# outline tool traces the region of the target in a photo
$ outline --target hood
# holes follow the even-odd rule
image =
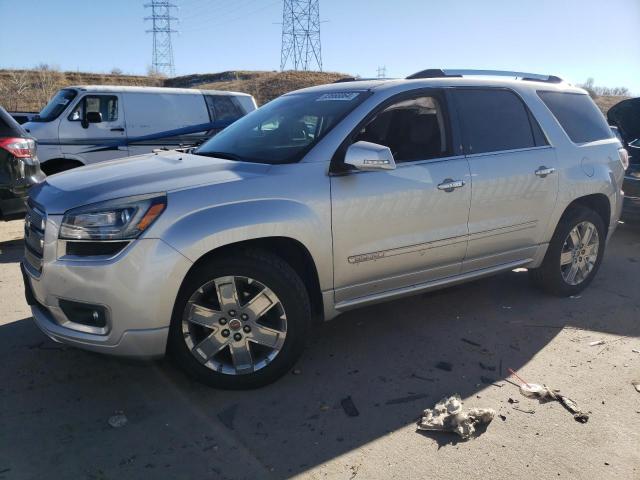
[[[609,123],[618,127],[625,142],[628,143],[636,139],[640,138],[640,98],[634,98],[620,101],[608,110],[607,117]]]
[[[104,162],[67,171],[46,178],[45,182],[33,188],[30,193],[31,199],[49,214],[61,214],[74,207],[122,197],[152,193],[167,192],[198,186],[238,181],[265,174],[271,165],[233,161],[170,151],[156,154],[150,154]]]

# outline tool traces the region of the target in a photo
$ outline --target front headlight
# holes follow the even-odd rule
[[[70,210],[64,215],[59,234],[59,239],[72,240],[124,240],[135,239],[155,221],[166,208],[167,200],[165,194],[153,194],[112,200],[89,205]]]

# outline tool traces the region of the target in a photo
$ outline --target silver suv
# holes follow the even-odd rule
[[[314,320],[327,320],[355,308],[451,285],[526,266],[534,283],[555,295],[576,295],[593,280],[620,215],[626,154],[587,93],[554,77],[511,72],[425,70],[406,79],[343,82],[290,92],[247,115],[195,150],[161,152],[89,166],[50,177],[32,192],[26,222],[24,272],[26,291],[36,324],[52,339],[110,355],[157,357],[168,351],[187,372],[209,385],[224,388],[251,388],[271,382],[289,370],[302,351]]]

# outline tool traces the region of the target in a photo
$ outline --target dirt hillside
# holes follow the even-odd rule
[[[0,70],[0,105],[11,111],[39,111],[59,88],[80,84],[113,85],[156,86],[210,89],[245,92],[254,95],[259,106],[287,92],[305,87],[333,82],[350,75],[332,72],[272,71],[229,71],[217,73],[196,74],[166,79],[156,77],[128,75],[110,73],[62,72],[45,66],[31,70]],[[605,115],[611,106],[626,98],[621,96],[601,96],[594,99]]]

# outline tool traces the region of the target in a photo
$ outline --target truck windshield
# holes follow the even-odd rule
[[[292,94],[280,97],[238,120],[196,149],[193,154],[252,162],[273,164],[290,163],[298,161],[326,134],[368,96],[366,91],[339,91]]]
[[[77,93],[75,90],[69,89],[64,89],[57,92],[55,96],[50,101],[32,121],[41,122],[48,122],[57,118],[66,108],[71,101],[76,97]]]

